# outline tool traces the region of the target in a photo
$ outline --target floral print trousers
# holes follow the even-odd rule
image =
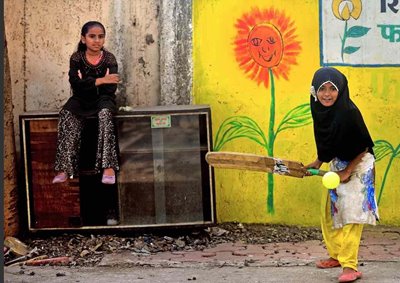
[[[85,118],[80,117],[64,109],[60,111],[58,129],[58,135],[55,165],[55,172],[65,172],[68,176],[79,175],[79,157],[81,141],[81,136]],[[95,167],[95,172],[100,173],[101,169],[108,168],[113,168],[115,171],[119,171],[116,135],[114,125],[112,112],[108,109],[103,109],[98,112],[99,125]]]

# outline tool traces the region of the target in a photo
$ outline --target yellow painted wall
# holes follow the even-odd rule
[[[238,19],[255,7],[261,10],[274,8],[282,12],[295,23],[297,39],[301,46],[301,51],[296,57],[297,65],[291,65],[287,80],[275,77],[276,114],[276,126],[289,110],[301,104],[309,102],[309,92],[312,76],[315,70],[320,67],[319,14],[318,1],[268,1],[195,0],[193,6],[193,22],[194,33],[193,40],[194,72],[193,89],[195,104],[211,104],[214,140],[216,132],[224,120],[232,116],[247,116],[256,121],[265,134],[268,129],[270,97],[271,89],[248,78],[235,59],[234,42],[237,32],[235,25]],[[323,189],[319,176],[300,179],[274,175],[274,213],[267,213],[267,179],[266,174],[239,170],[215,169],[217,216],[219,222],[238,221],[248,223],[279,223],[309,225],[318,225],[321,193]],[[367,125],[374,140],[386,140],[394,147],[400,145],[400,69],[396,67],[374,68],[337,67],[348,77],[351,97],[361,110]],[[303,127],[289,130],[280,133],[275,143],[274,156],[284,159],[297,160],[307,164],[315,159],[316,153],[311,124]],[[397,177],[400,171],[400,152],[390,166],[380,205],[381,224],[400,225],[400,185]],[[263,154],[267,154],[264,148],[247,139],[237,139],[226,144],[221,150]],[[390,155],[377,162],[376,192],[378,196]]]

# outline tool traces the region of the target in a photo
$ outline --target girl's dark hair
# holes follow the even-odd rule
[[[90,21],[86,23],[82,26],[81,32],[81,36],[85,36],[88,33],[89,29],[95,26],[101,27],[104,32],[104,34],[106,33],[105,28],[102,23],[101,23],[97,21]],[[78,44],[78,51],[86,51],[87,48],[86,44],[82,43],[81,39]]]

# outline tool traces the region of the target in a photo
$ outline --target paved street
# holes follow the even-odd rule
[[[340,272],[340,268],[325,270],[318,269],[314,267],[315,260],[326,257],[326,250],[320,241],[307,241],[296,243],[274,243],[262,245],[251,245],[240,243],[225,243],[203,251],[171,252],[166,252],[149,255],[138,254],[130,252],[109,254],[105,256],[98,266],[93,268],[73,267],[40,267],[14,266],[5,268],[5,282],[39,282],[43,283],[64,282],[168,282],[309,282],[337,282],[337,277]],[[364,232],[359,254],[360,262],[360,269],[363,273],[363,279],[359,282],[400,282],[400,228],[379,227],[367,228]]]

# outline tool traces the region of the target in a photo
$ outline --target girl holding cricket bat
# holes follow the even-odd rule
[[[374,191],[375,163],[373,148],[374,144],[371,138],[360,111],[350,98],[347,79],[341,72],[334,68],[324,66],[315,72],[312,82],[310,103],[314,127],[314,134],[317,150],[317,159],[305,167],[319,169],[324,162],[330,162],[330,169],[339,174],[341,183],[334,189],[323,192],[322,207],[321,228],[323,236],[330,258],[318,261],[316,265],[320,268],[330,268],[342,266],[343,270],[339,277],[339,282],[352,282],[363,276],[358,270],[358,252],[364,224],[376,225],[379,215]]]

